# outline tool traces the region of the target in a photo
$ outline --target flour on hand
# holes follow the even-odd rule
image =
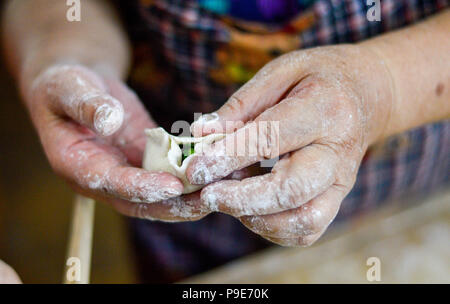
[[[179,178],[182,182],[184,186],[184,194],[193,192],[203,187],[202,185],[194,185],[190,184],[186,176],[186,169],[193,156],[202,152],[204,147],[211,144],[223,138],[225,134],[213,134],[203,137],[180,137],[171,135],[162,128],[145,129],[147,137],[147,142],[143,160],[143,168],[152,171],[162,171],[170,173]]]

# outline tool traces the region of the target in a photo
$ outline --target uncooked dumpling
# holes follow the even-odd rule
[[[152,171],[162,171],[170,173],[179,178],[184,183],[184,194],[193,192],[201,188],[201,185],[191,185],[186,177],[186,169],[194,154],[200,153],[205,145],[211,144],[218,140],[222,139],[225,135],[221,134],[213,134],[203,137],[196,138],[194,137],[180,137],[174,136],[168,133],[162,128],[155,128],[153,129],[146,129],[145,132],[147,136],[147,142],[143,160],[143,168]],[[184,146],[185,150],[187,148],[189,155],[185,158],[183,156],[183,152],[180,146]]]

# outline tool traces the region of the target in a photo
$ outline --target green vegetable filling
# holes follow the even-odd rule
[[[182,162],[189,156],[195,153],[194,147],[194,143],[190,143],[192,144],[179,144],[179,146],[182,151]]]

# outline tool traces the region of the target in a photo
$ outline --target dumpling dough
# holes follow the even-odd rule
[[[152,171],[162,171],[170,173],[179,178],[184,183],[184,194],[193,192],[201,188],[201,185],[194,185],[190,184],[186,176],[186,169],[190,161],[195,154],[200,153],[205,145],[211,144],[223,138],[225,134],[211,134],[207,136],[198,138],[192,137],[180,137],[174,136],[168,133],[162,128],[155,128],[153,129],[146,129],[147,141],[143,161],[143,168]],[[182,161],[182,151],[179,145],[184,144],[190,144],[194,143],[194,152]]]

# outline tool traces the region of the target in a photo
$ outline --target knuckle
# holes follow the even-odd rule
[[[302,204],[305,200],[305,192],[302,186],[302,183],[295,179],[287,177],[281,178],[280,187],[280,191],[276,192],[276,201],[281,208],[293,208],[297,205]]]
[[[334,150],[339,151],[339,154],[343,154],[344,157],[346,157],[353,154],[353,151],[358,147],[358,143],[361,142],[361,136],[358,134],[345,134],[345,136],[340,137],[335,140],[331,141],[330,146],[334,146]]]
[[[257,148],[258,155],[262,158],[266,159],[270,159],[278,156],[279,152],[279,134],[273,125],[270,121],[260,121],[257,125],[258,129]]]
[[[245,103],[241,97],[240,98],[239,94],[236,93],[231,96],[226,104],[226,106],[231,113],[233,113],[240,112],[242,108],[244,108]]]

